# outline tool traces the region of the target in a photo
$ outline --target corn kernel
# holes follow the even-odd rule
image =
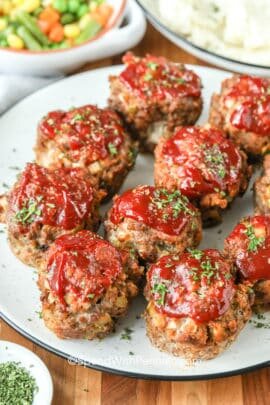
[[[13,5],[17,7],[17,6],[21,6],[24,2],[24,0],[12,0]]]
[[[0,18],[0,32],[6,29],[7,25],[7,21],[3,18]]]
[[[40,7],[40,0],[25,0],[22,5],[21,8],[25,11],[29,13],[30,13],[34,11],[39,7]]]
[[[23,49],[24,47],[24,43],[22,39],[18,36],[14,34],[9,34],[7,37],[7,41],[9,46],[14,49]]]
[[[64,34],[66,38],[74,38],[78,37],[80,33],[80,29],[78,25],[74,24],[66,24],[64,28]]]
[[[2,5],[2,11],[4,15],[8,15],[12,9],[13,7],[10,1],[6,0],[5,0]]]
[[[79,26],[80,30],[84,30],[88,24],[91,20],[91,18],[89,14],[85,14],[79,21]]]

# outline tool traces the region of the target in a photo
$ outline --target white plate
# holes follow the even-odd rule
[[[5,320],[16,329],[33,341],[53,352],[74,362],[98,369],[145,378],[170,379],[200,379],[235,374],[270,364],[270,355],[269,346],[270,334],[268,329],[257,329],[249,323],[229,350],[214,360],[201,362],[188,367],[182,359],[160,352],[152,346],[145,334],[144,320],[135,318],[142,313],[145,305],[142,297],[135,300],[127,316],[119,324],[115,333],[102,341],[60,340],[46,328],[37,313],[40,309],[39,294],[36,284],[36,273],[21,263],[13,256],[8,247],[5,234],[1,233],[0,240],[0,312]],[[119,72],[122,67],[110,67],[77,75],[58,82],[28,97],[10,110],[0,120],[1,147],[0,152],[0,185],[4,182],[12,185],[16,177],[16,172],[8,167],[17,166],[23,167],[26,162],[34,159],[32,148],[35,142],[35,135],[37,123],[42,116],[50,110],[96,102],[100,106],[105,106],[108,95],[108,76]],[[223,239],[243,215],[252,212],[252,196],[250,192],[242,199],[238,199],[224,217],[223,226],[218,226],[204,232],[203,247],[222,247]],[[212,69],[194,66],[194,70],[201,76],[203,83],[204,110],[200,122],[206,121],[211,93],[219,89],[220,83],[224,78],[228,77],[228,73]],[[138,184],[151,184],[153,180],[153,160],[151,156],[139,155],[135,170],[130,174],[125,182],[123,190]],[[126,326],[134,330],[131,341],[121,340],[121,333]]]
[[[11,362],[18,362],[20,366],[25,368],[30,374],[35,379],[38,390],[34,396],[33,405],[50,405],[52,401],[53,391],[53,386],[51,377],[49,372],[47,368],[44,364],[39,357],[29,350],[19,345],[7,341],[1,340],[0,343],[0,363]]]
[[[254,64],[232,59],[228,57],[218,54],[196,45],[189,40],[177,33],[176,33],[163,22],[159,13],[157,1],[153,0],[136,0],[139,5],[141,6],[149,20],[156,29],[167,38],[176,45],[204,61],[226,69],[240,73],[244,73],[261,76],[270,76],[270,67],[260,65],[256,64],[256,56]]]

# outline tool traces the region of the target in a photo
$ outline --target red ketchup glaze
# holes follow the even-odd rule
[[[39,125],[39,132],[44,139],[52,139],[56,138],[63,147],[63,151],[75,159],[79,157],[84,149],[87,154],[87,163],[93,162],[99,159],[104,159],[110,155],[110,146],[114,147],[117,151],[122,144],[124,139],[125,133],[121,120],[117,114],[113,111],[108,109],[100,109],[93,105],[87,105],[82,107],[73,109],[67,112],[61,111],[54,111],[47,114],[42,120]]]
[[[169,62],[164,57],[156,57],[151,55],[147,55],[143,58],[138,58],[129,52],[124,56],[123,61],[126,66],[125,70],[120,74],[120,80],[130,88],[131,90],[136,92],[141,98],[150,100],[153,103],[165,100],[171,101],[175,98],[189,96],[197,98],[201,96],[201,83],[200,79],[193,71],[186,69],[182,69],[179,64]]]
[[[225,247],[228,253],[234,260],[243,277],[251,281],[256,281],[264,279],[270,280],[270,217],[258,215],[260,216],[256,216],[247,218],[237,225],[225,241]],[[254,246],[254,234],[256,238]]]
[[[52,171],[32,163],[28,163],[20,178],[19,182],[12,191],[9,198],[11,209],[15,216],[15,222],[27,231],[28,227],[31,223],[60,227],[67,230],[72,229],[79,225],[91,215],[93,196],[93,190],[90,182],[82,177],[82,173],[80,169],[60,169]]]
[[[187,198],[181,195],[179,191],[175,193],[170,193],[163,189],[150,186],[140,186],[127,191],[115,199],[114,203],[109,215],[111,222],[117,225],[125,218],[129,218],[143,223],[152,228],[170,235],[179,235],[183,229],[191,219],[191,217],[198,215],[198,211],[193,205],[188,202]],[[178,202],[182,203],[183,209],[176,212],[175,205]],[[168,201],[172,196],[172,202]]]
[[[103,294],[108,289],[123,270],[121,256],[120,254],[111,244],[92,232],[84,230],[72,235],[66,235],[59,237],[49,249],[47,267],[49,284],[52,290],[57,296],[62,304],[66,305],[64,297],[69,292],[75,294],[77,298],[83,301],[88,301]]]
[[[164,143],[162,150],[162,157],[168,167],[177,166],[178,187],[183,194],[190,198],[196,198],[208,193],[220,191],[226,191],[228,187],[238,183],[242,165],[242,158],[238,150],[231,140],[225,138],[222,132],[214,128],[207,129],[196,127],[186,127],[176,131],[175,134]]]
[[[270,81],[266,79],[243,75],[245,76],[240,76],[232,88],[225,97],[225,103],[232,99],[237,102],[237,107],[231,112],[230,121],[232,125],[239,129],[255,133],[259,135],[270,135]]]
[[[180,318],[189,317],[198,323],[205,323],[215,320],[226,312],[230,305],[235,292],[235,288],[230,265],[221,255],[216,249],[209,249],[202,251],[195,250],[196,253],[201,252],[200,258],[196,258],[192,253],[185,253],[180,256],[164,256],[151,266],[147,274],[148,283],[150,286],[150,294],[155,303],[155,306],[158,311],[170,317]]]

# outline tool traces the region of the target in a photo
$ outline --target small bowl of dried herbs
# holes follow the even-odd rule
[[[6,341],[0,341],[0,405],[50,405],[52,400],[53,392],[53,386],[51,377],[47,368],[40,358],[29,350],[16,344]]]

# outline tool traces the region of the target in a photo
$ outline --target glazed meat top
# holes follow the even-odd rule
[[[139,186],[134,189],[126,191],[124,194],[116,198],[112,209],[109,218],[111,222],[117,225],[125,218],[130,218],[143,223],[152,228],[170,235],[179,235],[187,223],[195,217],[199,215],[199,211],[188,201],[187,197],[183,196],[179,191],[169,192],[165,189],[161,188],[156,188],[152,186]]]
[[[195,198],[207,193],[225,191],[229,186],[233,186],[239,182],[239,178],[242,168],[242,156],[231,140],[225,138],[222,132],[216,129],[211,128],[207,129],[198,127],[188,127],[177,130],[175,134],[164,143],[161,153],[163,161],[169,166],[177,165],[177,178],[179,179],[181,192],[191,198]]]
[[[90,182],[82,177],[81,169],[61,169],[54,171],[50,171],[33,163],[28,163],[15,186],[11,191],[9,197],[9,214],[14,217],[14,224],[19,225],[21,232],[27,232],[29,225],[34,224],[51,225],[49,226],[60,227],[67,230],[74,228],[86,220],[91,212],[93,200],[93,192]]]
[[[124,56],[123,61],[126,66],[125,70],[120,74],[120,81],[129,89],[135,91],[137,96],[152,103],[158,103],[166,101],[170,102],[173,98],[179,98],[187,96],[196,97],[200,97],[201,93],[201,83],[200,79],[195,73],[190,70],[186,69],[183,65],[170,62],[162,57],[156,57],[151,55],[147,55],[143,58],[136,57],[130,52]]]
[[[262,279],[266,279],[270,280],[270,216],[255,216],[253,217],[245,218],[242,222],[238,224],[227,238],[225,242],[226,250],[234,259],[242,275],[249,280],[254,281]]]
[[[84,160],[87,165],[95,161],[104,159],[108,157],[117,155],[118,151],[124,140],[125,132],[120,118],[114,111],[107,109],[100,109],[92,105],[87,105],[82,107],[72,109],[66,112],[62,111],[53,111],[43,118],[39,125],[39,133],[42,140],[46,141],[52,139],[58,143],[58,147],[62,150],[63,154],[68,154],[69,158],[75,161],[79,158]]]
[[[189,251],[179,256],[175,255],[165,256],[160,259],[150,267],[147,276],[151,297],[154,301],[158,311],[168,316],[177,318],[188,317],[199,323],[204,323],[214,320],[226,312],[229,307],[235,291],[234,283],[230,263],[225,260],[217,250],[211,249],[205,250],[189,249]]]
[[[90,301],[103,294],[105,290],[109,288],[122,271],[122,262],[120,253],[108,242],[104,240],[97,235],[89,231],[84,230],[72,235],[66,235],[59,237],[51,247],[48,253],[48,261],[47,266],[49,285],[62,304],[65,305],[64,298],[66,294],[70,293],[78,299],[81,303]]]
[[[235,127],[242,130],[255,133],[259,135],[270,135],[270,80],[261,78],[244,75],[245,76],[239,76],[234,82],[232,86],[228,86],[224,94],[224,105],[230,109],[230,123]]]

